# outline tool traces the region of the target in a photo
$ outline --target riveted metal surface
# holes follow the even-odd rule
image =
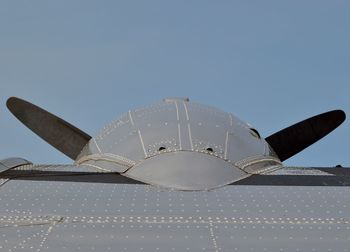
[[[104,128],[96,137],[91,139],[77,159],[76,164],[84,164],[115,172],[124,173],[128,176],[133,176],[137,179],[161,186],[190,190],[207,189],[224,185],[222,181],[232,182],[252,174],[266,173],[281,167],[281,163],[265,141],[255,131],[251,130],[249,125],[243,122],[231,114],[222,111],[218,109],[203,105],[189,102],[182,99],[166,99],[162,102],[138,109],[131,110]],[[167,153],[175,153],[184,151],[196,153],[203,153],[204,160],[208,161],[208,155],[221,159],[214,164],[197,166],[192,159],[192,155],[188,155],[186,160],[182,155],[173,155],[181,159],[173,158],[172,163],[183,165],[174,166],[151,162],[147,159],[152,157],[168,155]],[[171,178],[165,174],[181,174],[182,178],[178,176]],[[231,167],[229,177],[227,171],[227,167]],[[160,158],[159,160],[167,160],[167,158]],[[139,169],[147,166],[147,169]],[[150,174],[151,170],[156,174]],[[191,183],[197,181],[196,185]],[[150,167],[151,163],[154,167]]]
[[[108,251],[117,249],[121,251],[333,251],[349,251],[350,239],[350,187],[264,186],[228,186],[210,191],[188,192],[159,189],[146,185],[100,184],[90,183],[11,181],[0,187],[0,247],[1,251]]]
[[[29,165],[25,165],[14,168],[13,171],[24,171],[28,170],[35,171],[50,171],[57,172],[61,171],[68,172],[66,171],[79,172],[104,172],[92,166],[82,165],[78,166],[74,165],[48,165],[41,164],[43,165],[35,164],[27,164]]]
[[[133,112],[135,125],[139,128],[140,132],[140,140],[144,145],[147,157],[152,156],[159,154],[159,148],[164,148],[168,151],[175,151],[179,150],[178,123],[177,116],[177,112],[175,102],[169,101],[171,102],[165,102],[141,109],[136,110]]]
[[[214,108],[192,103],[185,99],[172,98],[147,107],[130,111],[106,127],[83,148],[74,165],[36,165],[10,160],[10,165],[0,164],[0,251],[134,251],[329,251],[350,251],[350,181],[347,169],[318,169],[282,168],[280,161],[258,132],[232,115]],[[272,173],[267,177],[259,174]],[[144,185],[140,181],[155,185]]]
[[[117,120],[108,125],[94,140],[96,140],[91,144],[98,146],[99,153],[108,153],[115,154],[120,156],[131,160],[136,161],[140,160],[144,158],[144,152],[142,146],[140,142],[138,131],[134,124],[133,120],[131,116],[131,111]]]
[[[320,169],[310,168],[292,167],[284,167],[284,168],[277,170],[267,174],[268,175],[310,175],[317,176],[315,175],[326,176],[333,176],[335,175],[321,170]],[[350,172],[350,169],[349,170]]]

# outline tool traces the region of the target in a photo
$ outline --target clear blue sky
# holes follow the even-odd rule
[[[291,124],[322,112],[338,108],[345,110],[350,115],[350,1],[242,1],[179,1],[130,1],[46,1],[4,1],[0,2],[0,157],[19,156],[41,163],[66,163],[70,161],[23,126],[5,108],[6,99],[11,96],[22,97],[58,115],[92,135],[96,134],[105,124],[129,109],[138,107],[158,101],[167,96],[187,96],[193,101],[212,105],[234,114],[256,127],[264,137]],[[350,139],[350,122],[346,121],[341,127],[326,138],[295,157],[284,163],[288,165],[329,166],[340,164],[350,167],[350,159],[348,143]]]

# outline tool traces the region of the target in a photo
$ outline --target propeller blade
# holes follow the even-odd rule
[[[336,128],[345,121],[346,115],[344,111],[340,110],[334,110],[310,118],[295,124],[280,131],[273,134],[265,139],[269,144],[275,152],[282,162],[283,161],[293,156],[301,151],[319,140],[328,134]]]
[[[44,110],[39,107],[19,98],[12,97],[7,100],[7,106],[14,116],[35,133],[51,145],[72,159],[75,160],[83,148],[92,137],[74,126],[52,114]]]

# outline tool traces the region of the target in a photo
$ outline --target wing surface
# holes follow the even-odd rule
[[[252,183],[230,185],[210,191],[185,192],[162,189],[143,184],[82,181],[77,180],[78,177],[100,176],[111,177],[120,175],[84,166],[34,166],[27,165],[10,170],[15,171],[48,172],[42,176],[43,180],[34,180],[36,176],[4,178],[0,178],[0,247],[1,251],[138,251],[296,251],[345,251],[349,248],[350,210],[350,186],[304,186],[259,185]],[[284,176],[288,179],[306,177],[312,180],[318,177],[348,177],[349,173],[344,168],[315,168],[311,169],[290,167],[271,175],[256,175],[273,181]],[[71,180],[56,179],[64,177],[60,175],[51,176],[51,172],[73,172],[81,174],[67,175]]]
[[[6,167],[0,171],[0,179],[24,180],[33,181],[55,181],[78,182],[103,183],[124,184],[145,184],[145,183],[123,176],[117,172],[108,170],[98,166],[94,165],[36,165],[30,163],[16,167],[11,169]],[[336,167],[284,167],[284,168],[265,174],[253,175],[245,179],[233,183],[230,185],[251,185],[306,186],[350,186],[350,168]]]
[[[91,165],[41,165],[28,164],[20,166],[10,169],[8,169],[2,172],[0,170],[0,179],[15,180],[42,181],[55,181],[78,182],[103,183],[138,184],[144,184],[134,180],[123,176],[118,173],[107,170],[97,166]]]
[[[239,185],[260,185],[283,186],[350,186],[350,168],[334,167],[286,167],[267,174],[261,175],[254,175],[242,180],[232,184]]]

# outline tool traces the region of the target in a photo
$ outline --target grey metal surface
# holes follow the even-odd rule
[[[31,171],[36,172],[34,171],[51,172],[92,172],[96,173],[105,172],[105,171],[92,166],[82,165],[78,166],[74,165],[60,165],[44,164],[38,165],[40,164],[29,164],[21,166],[12,169],[12,171]]]
[[[160,189],[147,185],[135,185],[31,181],[10,181],[0,187],[0,251],[185,251],[350,251],[350,187],[260,186],[228,186],[210,191],[186,192]]]
[[[182,190],[205,190],[215,188],[245,178],[251,174],[267,173],[283,167],[280,161],[264,139],[248,125],[229,113],[207,106],[190,102],[188,99],[168,98],[163,101],[152,105],[137,109],[131,110],[105,127],[96,137],[92,138],[82,151],[76,160],[76,164],[88,165],[112,172],[117,172],[137,180],[159,186]]]
[[[325,171],[322,171],[322,169],[312,168],[294,167],[284,167],[284,168],[277,170],[267,174],[268,175],[303,175],[318,176],[316,175],[323,176],[332,176],[334,175]]]
[[[249,175],[231,164],[217,157],[208,155],[203,153],[181,151],[179,152],[174,152],[166,153],[149,158],[128,170],[124,175],[131,178],[142,181],[146,183],[165,187],[169,187],[173,189],[188,190],[206,190],[232,183],[238,180],[248,177]]]
[[[10,169],[20,166],[29,164],[33,164],[31,162],[22,158],[9,158],[1,160],[0,161],[0,173],[4,172]]]
[[[11,160],[12,165],[1,164],[0,171],[0,251],[211,251],[350,251],[350,173],[345,169],[316,169],[284,168],[275,153],[257,131],[231,114],[203,105],[192,103],[187,99],[167,98],[162,102],[146,107],[130,111],[104,128],[97,136],[91,139],[69,125],[64,125],[63,132],[78,133],[79,143],[72,148],[63,144],[60,149],[73,158],[78,156],[74,165],[34,165]],[[59,127],[54,129],[54,135],[62,133]],[[41,125],[34,119],[34,128]],[[90,140],[81,151],[82,143]],[[43,112],[39,108],[38,117]],[[46,130],[38,129],[46,134]]]

